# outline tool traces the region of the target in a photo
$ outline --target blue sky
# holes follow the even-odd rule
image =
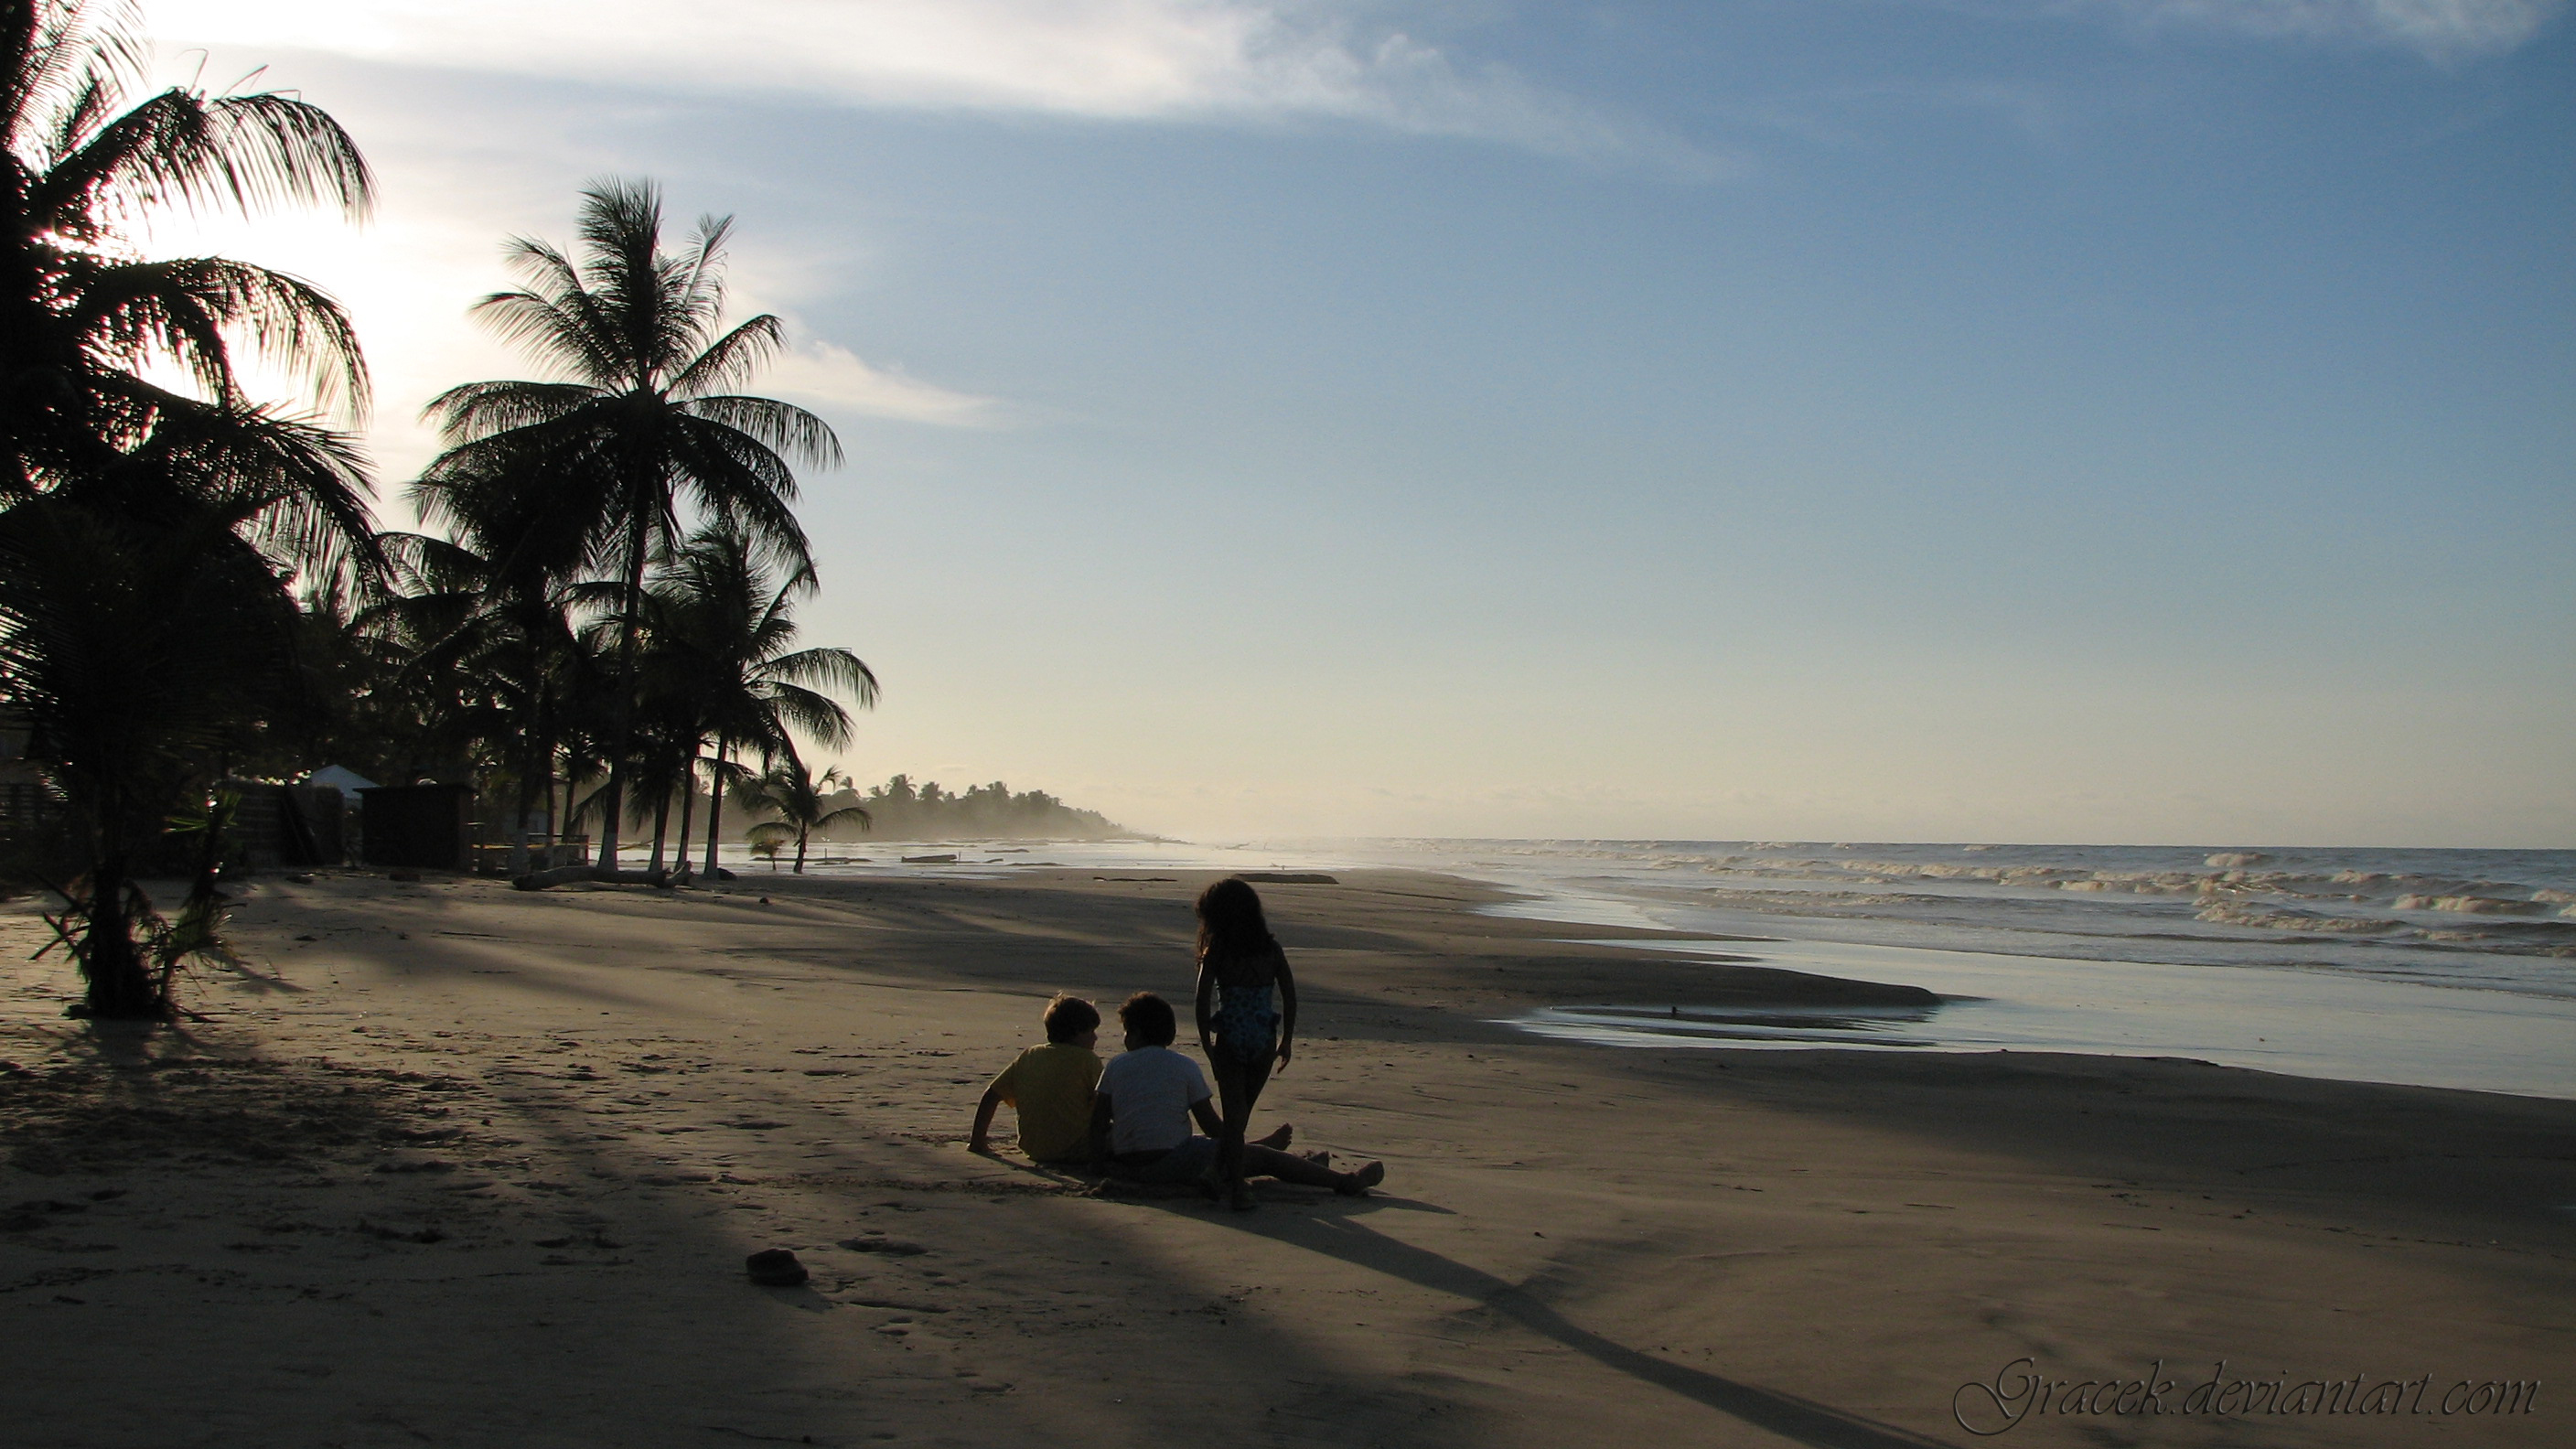
[[[225,78],[256,65],[341,115],[384,173],[384,214],[362,234],[313,221],[213,232],[235,250],[312,274],[352,300],[381,378],[376,448],[397,480],[425,456],[411,413],[440,385],[526,370],[462,318],[511,231],[565,237],[580,182],[607,173],[660,179],[677,215],[734,213],[738,299],[791,317],[803,349],[771,382],[840,424],[852,465],[809,482],[825,591],[809,613],[814,637],[859,648],[888,686],[846,762],[856,773],[1037,784],[1141,827],[1186,834],[1391,833],[2576,846],[2576,507],[2576,23],[2539,0],[1804,0],[1803,4],[1264,4],[1159,0],[757,0],[720,12],[670,6],[170,2],[146,8],[168,65]]]

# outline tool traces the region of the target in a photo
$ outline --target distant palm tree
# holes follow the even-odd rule
[[[837,790],[850,787],[852,782],[835,768],[827,768],[820,777],[814,776],[792,753],[735,790],[737,802],[750,808],[771,810],[782,819],[756,824],[746,833],[756,850],[763,841],[779,844],[792,837],[796,845],[794,873],[804,872],[809,834],[852,819],[864,827],[872,821],[868,811],[856,805],[826,810],[825,799]]]
[[[618,822],[635,721],[636,656],[647,567],[679,541],[684,506],[733,525],[774,557],[802,565],[806,539],[790,507],[798,486],[789,460],[832,467],[841,459],[837,439],[821,418],[784,402],[732,393],[783,344],[783,323],[766,313],[723,331],[722,251],[730,219],[705,218],[682,252],[663,252],[661,197],[651,184],[607,180],[586,188],[579,217],[580,261],[539,240],[516,239],[508,251],[526,286],[487,297],[474,310],[556,372],[560,381],[488,381],[453,388],[432,401],[428,410],[451,446],[424,479],[432,493],[473,508],[466,494],[496,488],[530,493],[544,522],[530,533],[558,551],[577,542],[583,562],[616,582],[618,631],[609,781],[603,793],[600,868],[616,866]]]
[[[693,774],[702,746],[712,743],[711,773],[731,774],[730,756],[748,749],[770,762],[792,753],[795,733],[834,749],[848,742],[853,722],[836,695],[867,709],[875,705],[879,684],[869,667],[850,650],[836,647],[792,648],[798,632],[792,606],[817,588],[811,564],[798,564],[775,586],[750,540],[738,529],[720,524],[691,537],[663,571],[651,591],[656,685],[649,691],[674,700],[685,709],[685,722],[674,734],[686,739],[684,775]],[[708,823],[706,871],[712,877],[717,865],[723,780],[718,778]]]

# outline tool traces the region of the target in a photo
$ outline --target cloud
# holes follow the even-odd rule
[[[2528,40],[2565,7],[2565,0],[2046,0],[2045,9],[2063,13],[2107,12],[2127,22],[2150,27],[2177,26],[2227,31],[2259,37],[2370,44],[2410,49],[2436,60],[2463,59],[2508,52]]]
[[[1339,119],[1420,134],[1483,138],[1553,154],[1654,164],[1701,174],[1728,169],[1687,143],[1532,86],[1501,66],[1466,67],[1397,31],[1364,34],[1348,10],[1319,0],[736,0],[720,6],[696,0],[158,0],[150,14],[157,33],[175,42],[300,48],[381,61],[614,84],[795,94],[861,107],[1033,113],[1106,120]]]
[[[761,389],[811,406],[881,418],[957,427],[993,426],[1002,420],[1000,405],[993,399],[955,391],[913,378],[899,370],[874,366],[847,349],[828,342],[808,340],[783,352],[763,376]]]

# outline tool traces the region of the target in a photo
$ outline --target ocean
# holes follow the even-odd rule
[[[1340,840],[832,845],[833,873],[903,870],[986,875],[1040,863],[1116,870],[1405,867],[1480,879],[1513,893],[1499,912],[1564,923],[1572,940],[1588,925],[1642,926],[1678,933],[1663,949],[1928,989],[1943,998],[1938,1007],[1868,1014],[1730,1010],[1620,998],[1554,1004],[1508,1023],[1531,1033],[1611,1047],[1948,1051],[2065,1051],[2190,1058],[2300,1075],[2576,1098],[2576,851],[2434,850],[1600,840],[1344,839]],[[901,865],[900,856],[956,854],[956,863]]]

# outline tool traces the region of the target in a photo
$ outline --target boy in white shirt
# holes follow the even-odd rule
[[[1150,992],[1138,992],[1118,1008],[1127,1049],[1103,1067],[1094,1104],[1091,1133],[1096,1152],[1116,1176],[1148,1184],[1208,1181],[1218,1158],[1215,1136],[1191,1134],[1192,1120],[1208,1135],[1220,1131],[1221,1123],[1210,1103],[1212,1092],[1197,1062],[1171,1049],[1177,1022],[1171,1004]],[[1373,1161],[1349,1173],[1283,1151],[1285,1132],[1269,1140],[1245,1143],[1243,1164],[1246,1176],[1267,1176],[1305,1185],[1329,1187],[1347,1195],[1360,1195],[1384,1179],[1384,1165]]]

